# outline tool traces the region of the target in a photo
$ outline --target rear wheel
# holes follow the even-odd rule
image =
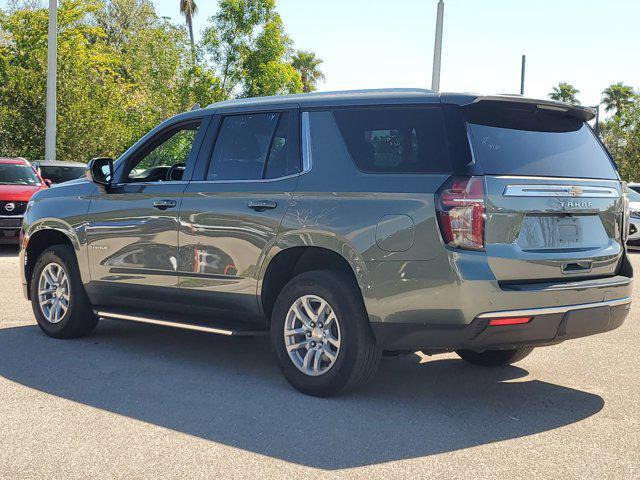
[[[75,338],[87,335],[93,331],[98,321],[90,304],[80,277],[75,255],[71,247],[64,245],[55,245],[43,251],[36,262],[30,286],[32,307],[38,324],[47,335],[56,338]]]
[[[482,352],[478,352],[470,350],[457,350],[456,352],[461,358],[469,363],[476,365],[488,367],[496,367],[508,365],[515,363],[525,358],[533,351],[533,347],[526,347],[512,350],[487,350]]]
[[[375,372],[380,358],[380,352],[370,327],[359,289],[347,275],[336,272],[319,270],[304,273],[295,277],[283,288],[275,304],[272,319],[271,338],[281,370],[290,384],[303,393],[316,396],[329,396],[358,387],[370,379]]]

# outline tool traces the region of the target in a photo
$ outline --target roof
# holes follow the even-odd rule
[[[28,165],[29,163],[27,160],[21,157],[12,157],[14,158],[6,157],[0,157],[0,163],[7,164],[23,164]]]
[[[86,168],[86,164],[80,162],[58,161],[36,161],[39,167],[53,166],[60,167],[77,167]]]
[[[390,102],[397,103],[403,102],[408,103],[418,103],[427,102],[432,103],[439,102],[439,94],[431,90],[417,89],[381,89],[326,92],[317,92],[302,94],[272,96],[268,97],[244,98],[224,101],[208,105],[208,109],[223,110],[230,108],[287,105],[297,105],[302,107],[311,106],[323,106],[350,105],[362,103],[386,103]]]
[[[410,88],[401,89],[382,89],[327,92],[317,92],[302,94],[237,99],[224,101],[209,105],[207,109],[219,112],[230,110],[254,109],[258,107],[322,107],[382,104],[404,104],[437,103],[453,104],[463,106],[485,102],[506,102],[534,105],[541,109],[554,110],[574,116],[584,121],[592,120],[595,116],[595,112],[592,108],[567,104],[546,99],[537,99],[516,95],[484,95],[472,93],[439,93],[428,89]]]

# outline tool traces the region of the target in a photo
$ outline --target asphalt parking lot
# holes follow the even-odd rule
[[[45,337],[36,326],[29,305],[21,294],[16,249],[0,248],[0,478],[324,478],[423,478],[438,479],[589,478],[640,479],[640,300],[634,305],[625,325],[614,332],[535,351],[517,366],[495,370],[469,366],[452,355],[426,358],[385,359],[373,384],[358,393],[333,399],[310,398],[293,391],[280,374],[265,339],[237,339],[103,320],[91,338],[61,342]],[[640,255],[635,254],[632,262],[640,272]]]

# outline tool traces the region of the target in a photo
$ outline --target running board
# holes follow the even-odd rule
[[[186,323],[160,318],[154,318],[115,312],[102,311],[96,310],[95,313],[99,318],[114,320],[120,320],[176,328],[228,336],[255,336],[264,335],[269,332],[265,330],[255,330],[257,329],[248,330],[225,328],[220,328],[216,327],[190,323]]]

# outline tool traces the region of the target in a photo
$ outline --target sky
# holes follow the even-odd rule
[[[580,90],[578,97],[584,105],[595,105],[600,101],[602,89],[620,80],[640,90],[640,0],[445,0],[444,32],[441,91],[489,93],[519,93],[521,55],[527,54],[526,96],[545,98],[554,85],[562,81],[570,83]],[[312,50],[325,61],[322,66],[327,81],[318,85],[320,91],[390,87],[419,87],[430,88],[437,0],[277,0],[277,8],[296,49]],[[197,33],[204,29],[208,18],[217,11],[216,0],[197,0],[200,12],[194,20]],[[179,13],[179,0],[154,0],[159,15],[171,17],[175,22],[184,22]],[[1,6],[8,0],[0,0]]]
[[[445,9],[441,90],[486,93],[519,93],[521,56],[527,54],[526,96],[546,97],[554,85],[561,81],[570,83],[580,90],[578,97],[583,104],[594,105],[600,101],[602,90],[612,83],[621,81],[640,89],[640,0],[445,0]],[[319,85],[319,90],[332,90],[389,87],[431,87],[436,8],[437,0],[278,0],[277,8],[296,48],[311,50],[324,60],[322,67],[327,81]],[[202,31],[208,18],[216,12],[217,2],[200,0],[196,28]],[[159,13],[180,21],[178,0],[155,0]]]

